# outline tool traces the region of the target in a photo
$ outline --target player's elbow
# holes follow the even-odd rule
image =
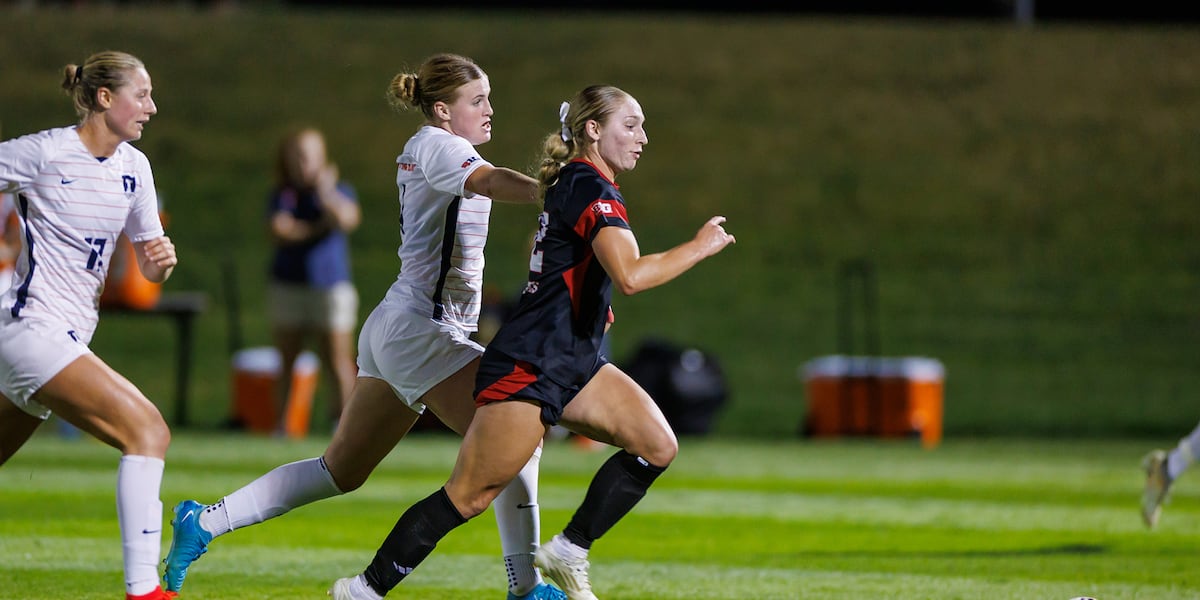
[[[625,296],[631,296],[650,288],[637,278],[630,276],[625,277],[617,278],[613,278],[613,286],[619,293]]]

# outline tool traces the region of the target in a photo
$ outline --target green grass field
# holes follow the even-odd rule
[[[683,439],[681,456],[640,505],[592,550],[593,583],[604,600],[729,598],[1041,600],[1092,596],[1103,600],[1200,598],[1200,571],[1195,568],[1195,543],[1200,531],[1200,489],[1185,477],[1179,483],[1157,531],[1146,531],[1137,514],[1141,480],[1138,462],[1147,442],[951,441],[931,451],[909,443],[856,440],[758,443]],[[235,600],[322,598],[332,580],[361,570],[402,509],[441,485],[454,459],[456,437],[422,433],[404,441],[363,488],[218,539],[190,572],[184,598]],[[121,596],[121,563],[113,497],[117,453],[89,439],[67,441],[49,432],[38,436],[0,471],[0,598],[7,600],[110,600]],[[320,454],[328,440],[320,437],[290,442],[238,435],[218,436],[181,433],[172,444],[162,491],[166,508],[189,496],[209,503],[278,464]],[[441,599],[502,598],[504,578],[494,520],[490,512],[451,533],[392,597]],[[591,474],[609,452],[586,452],[567,442],[552,442],[543,454],[541,488],[544,539],[561,528],[579,501]]]
[[[615,301],[614,359],[621,360],[647,335],[713,350],[726,367],[733,398],[716,422],[717,434],[792,438],[804,414],[804,391],[796,369],[812,357],[837,352],[836,273],[841,261],[865,256],[878,267],[883,354],[933,356],[945,362],[947,435],[1176,436],[1196,422],[1200,375],[1194,352],[1200,333],[1200,224],[1196,209],[1200,188],[1200,39],[1194,26],[1138,27],[858,19],[660,13],[440,10],[288,10],[270,2],[245,2],[245,10],[215,13],[169,3],[0,11],[0,136],[9,137],[72,122],[71,106],[57,86],[62,66],[112,46],[142,55],[153,76],[159,110],[139,144],[152,162],[181,262],[166,289],[206,291],[213,304],[198,322],[193,424],[211,429],[228,415],[229,379],[226,261],[236,264],[246,346],[268,343],[262,279],[269,249],[261,225],[276,137],[293,123],[313,123],[327,130],[332,157],[359,190],[366,219],[351,240],[364,317],[395,277],[397,236],[394,158],[421,118],[390,113],[382,93],[393,74],[440,50],[471,55],[490,73],[496,138],[481,150],[494,163],[524,169],[556,124],[558,103],[584,85],[610,81],[637,95],[647,113],[648,153],[621,182],[643,251],[663,250],[690,237],[709,215],[725,214],[738,244],[665,287]],[[92,346],[171,414],[170,330],[165,324],[114,318],[103,321]],[[488,243],[487,282],[514,293],[523,285],[534,210],[497,206]]]

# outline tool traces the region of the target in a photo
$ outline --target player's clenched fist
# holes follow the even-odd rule
[[[159,267],[166,268],[175,266],[178,262],[176,254],[175,248],[169,237],[163,236],[147,242],[145,249],[146,256]]]
[[[141,254],[140,267],[143,274],[148,280],[158,283],[165,281],[178,261],[175,248],[169,237],[161,236],[141,244]]]

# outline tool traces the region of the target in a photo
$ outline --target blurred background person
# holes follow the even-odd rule
[[[271,323],[273,340],[281,358],[279,396],[277,400],[278,430],[282,433],[295,361],[309,339],[313,339],[331,385],[327,408],[330,421],[336,423],[357,376],[354,352],[354,330],[357,324],[358,294],[352,281],[348,237],[360,224],[361,214],[354,188],[340,179],[336,165],[328,161],[324,135],[313,127],[303,127],[286,134],[279,143],[275,167],[277,184],[270,196],[268,210],[269,236],[276,249],[271,263],[267,310]]]

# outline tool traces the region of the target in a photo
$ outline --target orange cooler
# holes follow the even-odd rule
[[[920,357],[887,358],[834,355],[816,358],[806,363],[803,369],[808,405],[804,428],[806,435],[817,436],[869,435],[883,437],[904,437],[919,436],[924,447],[931,448],[939,445],[942,434],[944,365],[935,359]]]
[[[116,247],[112,254],[104,288],[99,302],[102,308],[121,308],[147,310],[154,308],[161,296],[161,284],[151,282],[143,276],[137,263],[137,256],[131,241],[123,233],[117,238]]]
[[[277,386],[281,376],[281,358],[274,347],[255,347],[237,351],[233,357],[233,418],[251,431],[261,433],[275,433],[279,420],[277,413]],[[302,438],[307,435],[311,418],[311,410],[318,379],[319,359],[314,353],[305,351],[298,356],[294,365],[291,386],[286,404],[284,419],[284,433],[291,438]]]

